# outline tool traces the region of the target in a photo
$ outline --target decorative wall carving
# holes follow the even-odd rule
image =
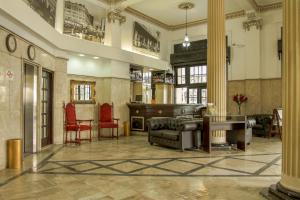
[[[243,28],[247,31],[249,31],[252,26],[254,26],[258,29],[262,29],[263,24],[263,20],[259,17],[257,16],[255,12],[252,11],[247,13],[247,19],[248,17],[247,21],[243,22]]]
[[[112,22],[115,23],[115,21],[119,21],[120,26],[121,25],[125,22],[126,22],[126,17],[122,15],[121,14],[121,10],[117,9],[115,9],[113,10],[108,12],[107,16],[109,24],[110,23]]]

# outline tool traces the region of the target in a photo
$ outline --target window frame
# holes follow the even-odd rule
[[[207,89],[207,82],[205,83],[190,83],[190,71],[191,67],[204,66],[208,67],[207,66],[207,64],[203,63],[200,63],[196,64],[189,64],[177,66],[174,67],[175,75],[174,95],[174,101],[177,105],[176,98],[176,88],[187,88],[187,104],[190,104],[189,99],[190,96],[189,91],[191,89],[197,89],[197,104],[201,104],[202,99],[201,90],[203,89]],[[186,77],[185,78],[185,84],[178,84],[178,68],[185,68]]]
[[[95,89],[96,83],[95,81],[87,81],[71,80],[70,83],[70,98],[71,102],[75,103],[76,104],[94,104],[96,103],[95,98],[96,93]],[[74,93],[75,87],[79,86],[77,85],[82,85],[86,86],[87,85],[89,86],[90,98],[89,100],[83,100],[75,99],[75,95]],[[84,95],[86,95],[85,93]]]

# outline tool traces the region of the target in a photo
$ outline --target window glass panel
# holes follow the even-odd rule
[[[201,89],[201,104],[206,105],[207,105],[207,89]]]
[[[185,68],[178,68],[177,71],[177,83],[178,85],[185,84],[186,83],[185,78],[186,80],[185,72]]]
[[[197,91],[199,90],[195,89],[189,89],[189,104],[197,104],[197,100],[198,98]]]
[[[205,66],[193,66],[195,67],[190,67],[190,82],[191,84],[200,83],[206,83],[207,81],[207,67]]]
[[[176,88],[176,103],[179,104],[187,104],[187,88]]]

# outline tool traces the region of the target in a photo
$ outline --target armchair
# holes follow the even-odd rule
[[[100,140],[101,136],[101,129],[106,128],[111,128],[112,132],[111,138],[114,138],[114,130],[116,127],[117,131],[117,140],[119,136],[118,129],[118,125],[119,119],[113,117],[114,114],[113,109],[113,102],[111,105],[107,103],[105,103],[101,105],[100,104],[98,105],[99,109],[99,114],[98,133],[98,140]]]
[[[76,116],[76,112],[75,105],[74,103],[69,103],[66,105],[64,105],[65,117],[65,132],[66,130],[65,136],[65,140],[64,142],[65,144],[70,143],[75,143],[80,145],[81,144],[81,140],[88,140],[90,143],[92,140],[92,134],[91,136],[92,127],[91,122],[94,120],[78,120]],[[89,131],[89,138],[87,139],[81,139],[81,132],[83,131]],[[72,140],[72,138],[70,134],[69,139],[68,138],[68,134],[74,132],[75,132],[75,140]],[[87,122],[90,124],[83,124]]]
[[[253,134],[262,136],[267,137],[269,137],[269,132],[271,127],[272,121],[272,115],[266,114],[258,114],[254,115],[248,116],[248,119],[255,119],[256,123],[252,128],[253,130]]]

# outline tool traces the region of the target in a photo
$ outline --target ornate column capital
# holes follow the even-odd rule
[[[110,11],[109,11],[107,15],[108,22],[110,23],[112,23],[110,22],[115,23],[115,21],[119,21],[120,26],[121,25],[125,22],[126,22],[126,17],[122,15],[121,14],[121,10],[117,9],[115,9]]]
[[[253,26],[255,26],[258,30],[262,29],[263,23],[263,19],[257,16],[257,14],[253,11],[251,11],[247,13],[247,19],[244,23],[243,21],[243,27],[246,31],[250,31],[250,28]]]

